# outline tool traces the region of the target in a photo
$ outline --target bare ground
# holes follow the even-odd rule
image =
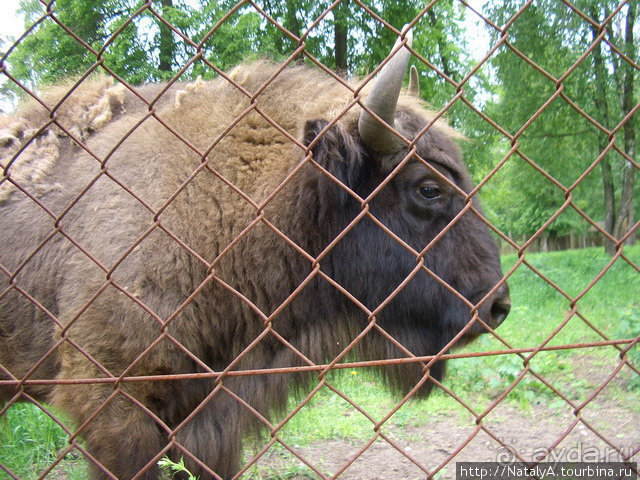
[[[576,413],[571,405],[559,399],[546,400],[537,404],[519,405],[502,400],[477,426],[474,416],[468,413],[439,414],[427,419],[418,419],[417,426],[383,428],[384,437],[374,435],[368,439],[337,439],[304,446],[289,445],[304,461],[284,449],[269,449],[244,476],[241,480],[305,480],[336,477],[345,480],[397,480],[426,479],[431,475],[438,480],[456,479],[456,462],[507,462],[515,460],[532,461],[549,451],[546,459],[550,461],[618,461],[625,460],[640,461],[640,405],[629,403],[639,397],[626,391],[628,380],[637,374],[626,367],[590,401],[581,407],[603,384],[612,372],[611,364],[603,366],[592,358],[573,356],[575,377],[564,383],[553,382],[580,410]],[[47,478],[69,479],[60,465]],[[465,398],[469,405],[475,405],[474,398]]]
[[[632,372],[623,372],[575,414],[572,406],[561,400],[552,408],[548,402],[525,406],[502,402],[486,416],[478,427],[472,415],[440,415],[430,419],[421,426],[386,431],[385,435],[393,444],[381,436],[360,440],[334,440],[293,449],[305,460],[306,466],[289,452],[267,452],[258,463],[263,473],[258,477],[250,474],[243,478],[276,478],[299,479],[322,478],[308,466],[328,478],[338,475],[340,479],[393,480],[424,479],[433,474],[438,479],[455,479],[455,462],[471,462],[490,461],[507,462],[516,459],[527,461],[538,459],[548,451],[547,461],[620,461],[629,457],[637,462],[640,456],[640,416],[638,405],[629,405],[629,397],[620,388]],[[584,364],[574,370],[581,372],[572,382],[583,381],[583,395],[572,403],[578,407],[590,397],[607,378],[612,370],[604,371],[583,358]],[[271,472],[263,477],[265,471]]]

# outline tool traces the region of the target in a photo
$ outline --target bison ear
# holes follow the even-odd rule
[[[342,126],[334,125],[327,129],[329,123],[324,120],[311,120],[306,122],[304,129],[304,145],[309,147],[316,162],[342,182],[348,188],[356,190],[361,180],[363,169],[363,151],[356,140]],[[338,195],[341,204],[344,204],[349,196],[348,192],[341,188]],[[322,174],[327,181],[332,182],[326,175]]]

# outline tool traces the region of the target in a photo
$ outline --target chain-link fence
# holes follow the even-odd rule
[[[6,91],[21,92],[21,105],[0,117],[2,240],[0,303],[1,476],[9,478],[158,478],[160,462],[184,462],[201,478],[454,478],[456,462],[627,462],[634,470],[640,448],[638,404],[639,272],[633,215],[633,174],[639,169],[632,123],[637,116],[638,64],[633,52],[614,40],[634,38],[636,2],[602,3],[606,17],[594,18],[591,4],[556,2],[592,38],[563,71],[551,73],[512,42],[513,26],[540,7],[531,1],[486,14],[466,2],[424,2],[403,28],[382,2],[337,1],[321,7],[303,28],[294,8],[247,0],[231,5],[196,39],[190,37],[173,1],[147,2],[113,13],[108,38],[99,45],[63,18],[82,4],[44,2],[24,35],[9,46],[0,63]],[[527,170],[563,199],[531,235],[503,232],[479,206],[478,196],[501,185],[499,178]],[[569,183],[556,178],[524,141],[536,122],[546,122],[559,102],[599,139],[599,148]],[[550,88],[523,123],[507,127],[499,122],[487,98],[471,98],[478,77],[492,82],[491,63],[500,52],[509,54]],[[425,56],[412,39],[450,10],[481,22],[493,35],[483,55],[454,76],[440,37],[440,64]],[[20,47],[48,26],[61,31],[89,63],[75,79],[44,88],[16,73]],[[615,231],[593,216],[576,193],[614,156],[626,181],[614,192],[631,210]],[[569,210],[610,251],[580,250],[546,258],[530,251]],[[618,74],[622,113],[609,112],[608,124],[594,118],[568,79],[583,69],[593,73],[595,105],[600,107],[598,68]],[[224,29],[242,24],[251,42],[268,30],[285,44],[287,54],[268,61],[256,58],[229,69],[218,50],[243,42]],[[135,24],[161,45],[143,60],[160,68],[157,82],[138,85],[113,66],[140,64],[116,46]],[[499,137],[503,147],[487,152],[491,165],[482,171],[459,153],[474,148],[442,120],[447,116],[455,127],[459,107]],[[381,62],[356,78],[338,53],[343,38],[363,47],[377,30],[391,38]],[[446,99],[425,109],[417,76],[449,88]],[[335,64],[311,48],[318,36],[334,34]],[[46,452],[35,430],[47,428],[65,439]],[[58,37],[50,46],[61,66],[71,59]],[[398,94],[410,62],[418,66],[407,89]],[[500,264],[496,240],[515,251]],[[362,22],[354,38],[345,36],[353,17]],[[471,165],[477,185],[472,184],[465,162]],[[616,60],[603,63],[603,48]]]

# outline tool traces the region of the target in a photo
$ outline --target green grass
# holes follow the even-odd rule
[[[22,479],[29,479],[36,478],[58,458],[58,452],[67,446],[67,436],[62,428],[40,409],[33,404],[14,404],[0,420],[0,462],[15,475]],[[65,478],[72,480],[87,478],[85,465],[76,452],[71,452],[55,467],[53,476],[64,473]],[[0,470],[0,479],[10,478],[5,472]],[[56,416],[64,421],[64,416],[57,412],[53,412]]]
[[[599,341],[603,338],[575,314],[570,316],[572,302],[577,296],[576,311],[610,339],[625,339],[640,336],[640,274],[619,258],[594,286],[586,288],[606,267],[610,259],[598,248],[540,254],[526,254],[526,261],[555,283],[564,294],[552,287],[524,264],[519,266],[509,279],[514,307],[509,317],[497,332],[513,348],[531,348],[542,344],[560,323],[568,319],[567,323],[549,342],[550,346]],[[21,478],[31,479],[47,468],[66,444],[64,432],[35,406],[15,404],[0,421],[0,461]],[[373,423],[327,387],[323,387],[279,432],[279,437],[293,447],[343,439],[347,441],[370,439],[374,433]],[[612,371],[619,360],[619,351],[608,345],[604,347],[540,352],[530,360],[531,368],[572,400],[584,400],[599,384],[598,378]],[[523,359],[515,354],[450,360],[445,385],[480,412],[509,387],[524,369]],[[439,414],[461,423],[473,422],[473,416],[446,394],[437,391],[427,400],[413,400],[407,403],[383,425],[383,431],[400,438]],[[374,374],[365,370],[333,372],[327,380],[352,400],[377,422],[393,409],[399,399],[391,395]],[[529,372],[506,398],[506,402],[518,408],[527,409],[536,404],[541,404],[550,411],[567,408],[567,404]],[[626,368],[621,371],[622,380],[610,386],[602,393],[619,397],[628,408],[640,411],[640,376]],[[283,457],[283,467],[276,472],[267,467],[254,466],[246,477],[290,478],[311,472],[292,459],[285,448],[276,444],[271,453]],[[489,335],[485,335],[461,351],[492,351],[506,348],[502,343]],[[64,478],[83,478],[87,473],[72,460],[66,460],[56,469],[65,471]],[[625,253],[636,265],[640,264],[640,245],[625,248]],[[519,260],[515,255],[503,257],[504,272],[508,271]],[[627,353],[636,366],[640,366],[640,346]],[[292,399],[289,409],[293,409],[302,399]],[[0,470],[0,479],[10,478]],[[250,458],[253,450],[248,448],[246,458]]]
[[[567,323],[548,341],[548,345],[563,345],[594,342],[604,340],[596,329],[611,339],[634,338],[640,334],[640,274],[622,259],[618,259],[610,268],[606,269],[610,259],[599,249],[590,249],[526,255],[527,262],[553,282],[557,288],[553,287],[526,265],[520,265],[509,280],[512,294],[513,307],[510,316],[497,332],[512,348],[529,348],[542,345],[562,323]],[[530,361],[531,368],[572,400],[583,400],[597,385],[603,371],[611,372],[618,363],[619,351],[611,346],[603,347],[539,352]],[[515,355],[462,359],[450,362],[448,385],[455,391],[475,393],[474,404],[484,408],[511,384],[524,369],[524,359]],[[532,375],[528,373],[506,399],[525,408],[537,403],[544,403],[552,407],[563,408],[567,405],[550,389]],[[617,394],[630,396],[628,406],[637,409],[640,382],[637,374],[626,368],[621,372],[624,379],[624,391]],[[493,336],[485,335],[464,351],[491,351],[507,348]],[[625,253],[637,266],[640,262],[640,244],[625,249]],[[640,346],[636,346],[627,355],[640,368]],[[504,271],[508,271],[518,260],[514,254],[503,258]],[[586,368],[595,371],[594,380],[588,380],[581,370]],[[606,268],[605,273],[595,285],[589,286]],[[577,297],[576,310],[572,315],[572,304]],[[613,395],[614,385],[608,388]]]

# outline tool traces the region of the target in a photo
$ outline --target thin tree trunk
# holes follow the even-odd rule
[[[299,38],[301,34],[302,27],[297,15],[296,8],[296,2],[288,1],[286,4],[286,10],[285,23],[284,27],[292,34]],[[304,62],[304,57],[302,53],[299,53],[295,58],[296,63],[300,64]],[[292,46],[294,49],[298,47],[298,44],[291,40]]]
[[[335,40],[335,50],[336,72],[341,76],[345,78],[348,72],[347,53],[348,29],[348,17],[349,11],[348,4],[348,0],[344,0],[334,9],[334,18],[335,26],[334,30]]]
[[[159,70],[163,72],[169,72],[172,70],[172,66],[175,54],[175,47],[172,30],[162,22],[159,22],[160,33],[159,42]],[[167,13],[173,6],[173,0],[163,0],[161,1],[163,15]]]
[[[615,202],[615,194],[611,164],[609,159],[605,157],[601,161],[600,165],[603,184],[604,204],[605,211],[604,222],[604,230],[611,235],[615,236],[614,228],[616,219]],[[615,255],[615,244],[612,242],[607,240],[605,244],[605,251],[610,255]],[[606,148],[607,142],[600,140],[600,149],[603,150]]]
[[[618,217],[616,222],[615,231],[618,238],[624,236],[634,223],[633,200],[634,179],[635,167],[629,162],[624,160],[621,197]],[[636,1],[631,1],[628,5],[625,33],[625,53],[631,61],[635,62],[637,47],[634,42],[634,28],[636,13]],[[635,68],[625,62],[624,69],[624,79],[622,101],[623,116],[627,115],[634,106],[634,84]],[[635,115],[623,126],[624,138],[624,150],[632,159],[636,159],[636,150]],[[633,235],[629,238],[629,243],[633,242]]]
[[[446,43],[442,35],[442,31],[441,30],[437,36],[438,49],[443,68],[443,72],[450,78],[453,78],[455,73],[451,66],[451,60],[449,57],[448,51],[446,47]],[[437,18],[436,14],[433,9],[429,9],[427,13],[431,27],[435,32],[437,28]]]
[[[606,71],[600,42],[595,47],[593,51],[593,59],[595,78],[594,100],[599,116],[601,124],[606,128],[610,128],[609,107],[606,96],[607,89],[606,82]],[[604,205],[605,209],[604,222],[604,230],[611,235],[614,235],[614,230],[616,217],[615,206],[615,195],[612,170],[610,159],[606,156],[600,160],[601,175],[603,183]],[[606,147],[608,143],[602,132],[597,132],[599,149],[602,153]],[[605,241],[605,251],[612,256],[615,252],[614,244],[609,241]],[[599,17],[596,5],[593,5],[591,11],[592,18],[596,19]],[[592,34],[594,42],[598,36],[598,31],[596,27],[592,25]]]

